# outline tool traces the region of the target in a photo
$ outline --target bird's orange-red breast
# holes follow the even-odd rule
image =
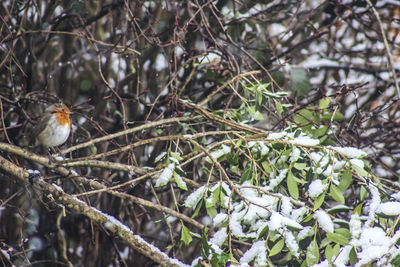
[[[70,112],[66,105],[62,103],[57,103],[50,106],[46,108],[39,121],[34,131],[34,136],[39,144],[45,147],[51,147],[58,146],[64,143],[68,138],[71,131],[71,127]]]

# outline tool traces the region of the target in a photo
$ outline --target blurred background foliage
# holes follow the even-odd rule
[[[276,132],[290,125],[299,125],[319,138],[333,128],[329,142],[361,148],[369,152],[374,172],[385,179],[397,181],[400,155],[399,93],[393,74],[399,71],[399,54],[400,4],[393,1],[371,1],[380,16],[378,18],[366,1],[295,1],[203,0],[181,1],[85,1],[35,0],[27,1],[5,0],[0,5],[0,62],[1,140],[24,147],[30,130],[45,106],[60,99],[72,108],[74,131],[66,146],[79,143],[127,128],[163,118],[184,116],[185,109],[177,99],[187,99],[197,103],[201,102],[221,85],[242,73],[258,70],[257,79],[267,85],[270,92],[290,92],[289,96],[256,107],[263,117],[255,126]],[[0,245],[2,249],[12,249],[16,264],[50,265],[57,261],[57,231],[62,228],[68,237],[68,259],[77,266],[128,266],[133,262],[151,266],[152,262],[132,250],[122,246],[83,216],[73,215],[59,219],[59,211],[50,201],[0,175]],[[162,213],[152,212],[111,196],[93,197],[86,199],[91,205],[117,217],[146,239],[172,255],[190,263],[200,247],[174,244],[176,237],[166,231]],[[115,162],[154,167],[154,159],[171,145],[164,143],[142,146],[107,159]],[[161,130],[171,135],[182,133],[183,127],[166,127],[144,130],[131,137],[125,137],[75,152],[71,156],[76,158],[120,147],[124,144],[152,137]],[[228,110],[240,107],[242,100],[238,95],[245,95],[247,88],[238,80],[210,99],[206,107],[211,110]],[[80,173],[109,185],[126,181],[129,177],[124,173],[94,168],[82,168]],[[150,189],[143,183],[126,189],[129,194],[156,201]],[[199,183],[206,179],[197,175],[196,165],[185,170],[190,178]],[[76,193],[78,185],[64,180],[64,190]],[[158,190],[160,203],[172,205]],[[195,131],[206,131],[211,129],[201,124]],[[388,45],[384,44],[381,26]],[[49,180],[60,178],[49,174]],[[324,131],[314,131],[322,125]],[[388,52],[392,53],[390,65]]]

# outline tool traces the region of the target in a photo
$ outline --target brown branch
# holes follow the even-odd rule
[[[25,150],[16,146],[0,142],[0,151],[4,151],[10,153],[12,153],[39,163],[50,169],[54,170],[64,176],[75,180],[80,183],[88,185],[92,187],[108,193],[118,197],[124,199],[130,200],[137,204],[142,205],[146,207],[152,208],[161,212],[164,212],[176,217],[200,229],[204,228],[204,225],[185,215],[163,206],[155,204],[151,202],[128,194],[119,192],[118,191],[110,190],[104,185],[92,179],[88,179],[84,177],[77,175],[71,175],[71,171],[68,169],[60,166],[56,163],[52,163],[48,158],[37,155],[31,152]],[[62,164],[62,161],[58,163]]]
[[[64,150],[60,153],[56,155],[64,155],[75,150],[87,147],[99,142],[103,142],[111,139],[119,137],[123,135],[129,134],[140,131],[145,129],[152,128],[162,125],[171,123],[175,123],[192,120],[196,120],[200,118],[199,116],[194,116],[192,117],[186,117],[172,118],[161,120],[132,128],[112,134],[97,138],[81,144],[76,145]]]
[[[52,196],[56,202],[66,207],[71,211],[78,212],[83,214],[92,220],[103,226],[111,232],[117,235],[126,242],[133,248],[147,257],[160,264],[167,264],[170,266],[180,266],[183,264],[176,259],[171,258],[157,248],[148,243],[138,235],[136,235],[126,226],[113,217],[93,208],[82,201],[65,193],[61,188],[53,184],[47,183],[42,177],[38,177],[36,181],[32,184],[34,188],[41,191],[44,194]],[[0,156],[0,168],[4,171],[10,174],[24,184],[29,184],[29,173],[20,167]]]

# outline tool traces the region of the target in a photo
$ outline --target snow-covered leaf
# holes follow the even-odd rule
[[[314,240],[313,239],[307,248],[306,259],[306,261],[308,266],[315,264],[319,262],[319,248],[317,242]]]

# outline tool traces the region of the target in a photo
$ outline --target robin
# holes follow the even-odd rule
[[[61,145],[67,140],[71,131],[71,127],[70,112],[66,105],[62,103],[58,103],[48,106],[46,109],[37,125],[34,129],[33,134],[36,139],[37,143],[47,148]]]

